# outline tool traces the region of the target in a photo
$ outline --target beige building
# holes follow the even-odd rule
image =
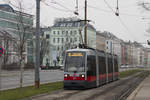
[[[105,43],[106,40],[104,35],[99,32],[96,32],[96,49],[100,50],[105,51],[106,48]]]
[[[116,36],[109,32],[103,31],[105,32],[97,32],[96,37],[96,47],[98,50],[102,50],[109,53],[113,54],[118,55],[119,65],[121,61],[121,46],[122,40],[116,37]]]
[[[150,69],[150,49],[148,47],[147,49],[147,67],[149,67]]]

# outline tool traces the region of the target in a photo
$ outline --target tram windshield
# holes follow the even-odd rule
[[[81,72],[85,71],[85,53],[83,52],[68,52],[66,56],[66,58],[65,62],[66,60],[65,65],[65,71],[68,72]]]

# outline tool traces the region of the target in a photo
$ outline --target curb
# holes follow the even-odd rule
[[[126,100],[134,100],[134,99],[137,94],[141,89],[143,86],[145,80],[150,77],[150,75],[147,75],[149,76],[145,78],[140,84],[129,96]]]

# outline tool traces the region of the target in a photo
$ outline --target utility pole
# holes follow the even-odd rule
[[[1,79],[2,75],[1,77],[2,69],[2,63],[3,59],[1,55],[0,57],[0,96],[1,94],[2,83],[1,82],[2,82]]]
[[[107,52],[108,48],[108,40],[106,34],[105,37],[105,41],[106,47],[105,48],[105,52],[106,60],[105,58],[106,70],[106,83],[108,83],[108,56]]]
[[[35,64],[36,62],[35,67],[35,88],[39,88],[40,86],[40,79],[39,75],[40,61],[40,0],[36,0],[36,60]]]
[[[84,26],[85,24],[84,31],[84,43],[87,47],[87,0],[85,0],[85,15]]]
[[[114,75],[115,71],[115,67],[114,58],[114,46],[115,44],[113,41],[112,46],[113,44],[112,49],[112,57],[113,69],[113,81],[115,78],[115,73]],[[114,41],[114,39],[112,40]]]

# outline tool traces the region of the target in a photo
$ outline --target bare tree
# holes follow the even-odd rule
[[[49,41],[46,41],[46,37],[45,39],[43,35],[40,40],[40,66],[43,62],[43,59],[45,55],[49,53],[49,44],[50,46]]]
[[[17,0],[17,2],[18,6],[15,6],[18,10],[19,11],[15,11],[16,15],[16,21],[17,23],[16,28],[18,32],[16,33],[17,35],[16,40],[17,38],[16,45],[18,54],[17,54],[19,59],[20,73],[20,88],[22,88],[23,84],[23,74],[25,62],[25,54],[27,46],[27,42],[30,41],[28,38],[29,35],[32,35],[31,28],[32,30],[32,25],[26,23],[25,18],[24,16],[28,16],[24,13],[23,5],[21,0]],[[13,7],[14,5],[12,4],[10,0],[9,1],[9,2]]]

